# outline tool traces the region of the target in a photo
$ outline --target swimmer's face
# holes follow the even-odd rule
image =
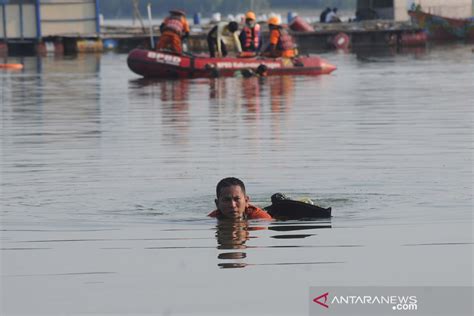
[[[220,192],[219,197],[215,200],[217,208],[221,211],[224,216],[228,218],[237,219],[242,218],[246,208],[248,207],[249,197],[245,193],[240,186],[236,185],[226,187],[222,188]]]

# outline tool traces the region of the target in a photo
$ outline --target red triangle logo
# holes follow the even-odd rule
[[[330,307],[326,304],[326,303],[328,299],[329,292],[327,292],[313,299],[313,303],[314,302],[326,308]],[[321,301],[324,297],[324,301],[323,302]]]

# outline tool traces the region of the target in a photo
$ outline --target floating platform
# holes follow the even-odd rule
[[[291,31],[301,51],[323,51],[341,48],[375,46],[424,46],[426,43],[426,38],[423,34],[424,32],[421,28],[412,26],[408,23],[404,23],[391,21],[364,21],[366,22],[336,23],[315,23],[312,31],[305,32],[299,31]],[[102,37],[109,45],[104,45],[104,49],[111,49],[126,53],[137,47],[150,49],[150,38],[149,34],[144,34],[142,29],[138,27],[130,28],[109,26],[103,30]],[[205,27],[202,32],[196,33],[191,33],[186,42],[189,51],[198,52],[205,52],[208,50],[207,37],[207,30],[210,27]],[[264,39],[268,37],[268,32],[265,25],[262,24],[262,35]],[[158,31],[156,29],[155,44],[159,40]]]
[[[427,40],[423,30],[410,24],[391,21],[364,21],[366,22],[334,23],[316,23],[312,26],[315,31],[292,31],[291,33],[295,38],[301,51],[323,51],[335,49],[343,49],[378,46],[424,46]],[[53,53],[54,54],[71,54],[91,52],[95,53],[105,51],[116,51],[122,53],[128,53],[135,48],[150,49],[150,37],[147,30],[140,27],[108,26],[102,26],[99,36],[95,34],[77,36],[71,35],[43,37],[39,40],[22,40],[16,39],[0,40],[0,55],[24,55]],[[192,32],[186,41],[188,51],[197,52],[207,52],[207,32],[211,25],[207,25],[197,32]],[[159,28],[154,26],[154,42],[157,43],[159,39]],[[262,34],[264,39],[268,37],[268,32],[266,25],[262,23]]]

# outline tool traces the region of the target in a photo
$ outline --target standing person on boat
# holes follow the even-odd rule
[[[341,21],[337,14],[338,8],[334,8],[326,15],[325,22],[328,23],[337,23],[341,22]]]
[[[219,219],[262,219],[271,220],[272,218],[267,212],[249,203],[250,199],[246,194],[245,185],[241,180],[233,177],[230,177],[220,180],[216,187],[216,197],[215,202],[217,209],[207,215]]]
[[[234,21],[228,23],[226,22],[220,22],[209,31],[207,38],[209,51],[210,53],[210,57],[223,57],[227,56],[228,52],[227,45],[235,44],[234,45],[238,53],[242,52],[241,44],[237,33],[238,29],[238,23]]]
[[[178,10],[170,10],[170,16],[167,17],[160,26],[161,35],[158,43],[156,49],[159,50],[164,49],[168,49],[182,55],[182,40],[189,36],[190,28],[184,11]]]
[[[268,25],[270,32],[269,44],[262,55],[269,57],[280,57],[291,58],[295,57],[297,53],[296,46],[295,42],[292,36],[288,33],[287,29],[282,26],[279,18],[275,16],[268,19]]]
[[[326,18],[327,14],[332,10],[328,7],[326,7],[326,8],[320,15],[320,23],[324,23],[326,22]]]
[[[254,12],[248,11],[245,16],[245,24],[241,32],[239,37],[243,52],[256,52],[260,51],[261,43],[261,36],[260,25],[256,21],[256,16]]]

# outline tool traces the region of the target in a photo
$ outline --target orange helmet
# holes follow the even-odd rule
[[[248,11],[245,16],[246,19],[252,20],[256,20],[256,16],[254,12],[252,11]]]
[[[273,16],[269,18],[267,23],[270,25],[272,25],[279,26],[281,22],[280,23],[280,19],[276,16]]]

